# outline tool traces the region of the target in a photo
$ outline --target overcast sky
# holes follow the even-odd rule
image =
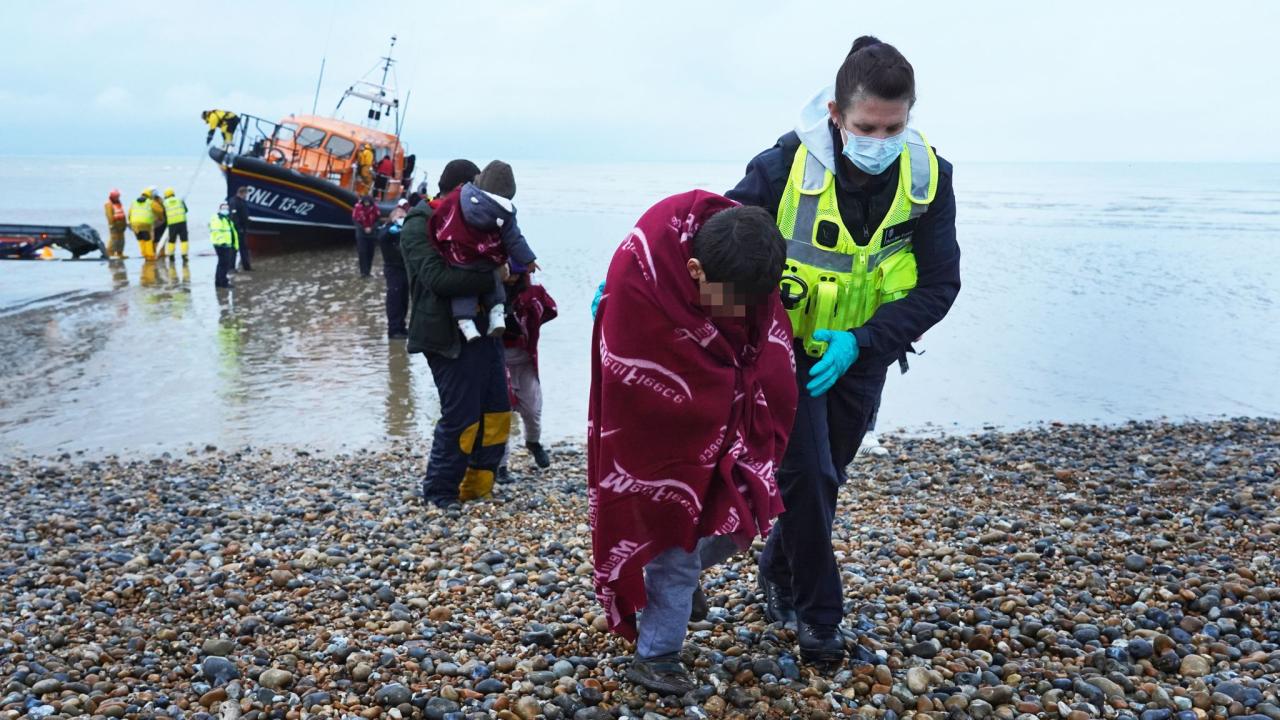
[[[910,3],[839,0],[823,3],[566,0],[443,2],[201,2],[4,2],[0,15],[6,33],[0,48],[0,154],[199,155],[204,139],[199,110],[217,106],[271,118],[311,109],[321,57],[328,57],[319,108],[331,112],[343,88],[371,68],[396,33],[397,74],[402,96],[409,90],[405,143],[422,157],[466,156],[605,162],[654,160],[745,161],[793,126],[801,104],[831,81],[853,38],[868,32],[896,45],[916,67],[919,100],[912,121],[952,161],[1137,160],[1178,161],[1280,161],[1280,2],[1233,0],[1007,2],[916,0]]]

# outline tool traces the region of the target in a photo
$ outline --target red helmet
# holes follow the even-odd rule
[[[119,199],[120,195],[120,191],[117,189],[112,189],[109,193],[109,199]]]

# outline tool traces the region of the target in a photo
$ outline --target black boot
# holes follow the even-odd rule
[[[764,597],[766,605],[765,612],[766,619],[772,623],[794,624],[798,621],[790,588],[771,581],[762,571],[758,571],[759,588]]]
[[[627,679],[661,695],[671,695],[680,696],[695,689],[693,680],[676,653],[650,658],[635,658],[627,669],[626,675]]]
[[[804,661],[814,664],[831,664],[843,662],[846,656],[843,637],[839,630],[839,625],[822,625],[800,622],[798,626],[797,638],[801,657]]]
[[[693,594],[690,622],[698,622],[706,619],[709,612],[709,608],[707,599],[700,585],[695,590]]]
[[[532,455],[537,466],[541,469],[546,469],[550,467],[551,461],[547,452],[540,443],[534,442],[528,442],[526,447]]]

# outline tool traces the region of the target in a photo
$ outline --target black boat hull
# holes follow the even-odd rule
[[[249,207],[247,233],[251,248],[256,249],[301,247],[353,241],[355,235],[351,215],[358,197],[355,193],[323,179],[303,174],[256,158],[224,152],[221,148],[215,147],[209,149],[209,156],[219,164],[226,181],[228,197],[232,197],[242,188],[248,188],[247,203]]]

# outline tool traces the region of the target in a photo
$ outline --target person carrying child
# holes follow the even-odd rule
[[[669,197],[648,210],[613,255],[594,325],[588,432],[588,502],[594,561],[594,586],[611,630],[636,642],[635,656],[626,673],[630,680],[659,693],[680,695],[694,688],[691,677],[679,659],[702,569],[718,563],[768,531],[783,507],[775,477],[794,418],[797,399],[792,331],[777,290],[786,257],[785,244],[770,214],[704,190]]]
[[[512,202],[516,188],[513,172],[509,164],[496,160],[488,164],[473,181],[465,183],[440,200],[430,221],[431,235],[440,254],[450,266],[462,269],[494,271],[496,280],[493,291],[481,296],[461,296],[452,298],[451,307],[457,326],[468,343],[481,337],[477,322],[482,306],[487,308],[487,333],[498,338],[505,332],[506,299],[501,276],[502,269],[510,259],[528,267],[530,272],[537,271],[536,257],[516,224],[516,210]]]

